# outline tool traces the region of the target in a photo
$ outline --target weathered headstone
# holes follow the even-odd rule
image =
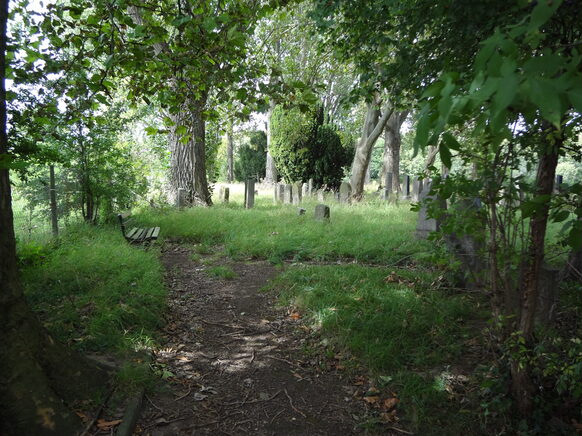
[[[406,199],[410,199],[411,197],[411,179],[409,175],[405,175],[404,178],[403,188],[404,198]]]
[[[228,203],[229,201],[229,195],[230,191],[229,187],[224,187],[222,201],[224,203]]]
[[[250,179],[246,181],[245,190],[245,207],[246,209],[250,209],[254,207],[255,193],[255,181],[254,179]]]
[[[418,202],[420,199],[420,194],[423,190],[423,180],[422,180],[417,177],[416,176],[413,180],[412,191],[412,198],[411,198],[413,202]]]
[[[297,182],[298,183],[293,184],[292,187],[292,201],[294,205],[299,205],[301,202],[301,184]]]
[[[278,200],[281,204],[282,203],[284,202],[285,190],[285,185],[284,185],[280,183],[278,185],[277,183],[278,195]]]
[[[299,208],[297,209],[298,215],[305,215],[306,209],[302,208]]]
[[[186,201],[186,190],[182,188],[178,188],[177,192],[176,201],[176,206],[180,209],[184,208],[185,207]]]
[[[224,195],[224,188],[225,187],[221,186],[220,185],[218,193],[219,201],[222,202]]]
[[[273,186],[274,191],[273,194],[273,203],[276,204],[279,202],[279,185],[275,183]]]
[[[429,218],[427,212],[427,208],[425,204],[421,204],[419,212],[417,225],[416,232],[416,236],[421,239],[426,239],[431,232],[438,230],[438,224],[435,218]],[[419,202],[424,203],[425,200],[436,200],[436,196],[430,195],[429,194],[431,187],[431,183],[430,181],[425,184],[422,191],[419,196]]]
[[[321,221],[329,220],[330,218],[330,208],[326,205],[322,204],[318,204],[315,208],[315,219]]]
[[[284,185],[284,204],[291,204],[293,199],[292,186],[288,184],[286,185]]]
[[[307,198],[309,194],[308,193],[308,185],[307,183],[303,183],[302,186],[302,197],[303,199]]]
[[[351,186],[349,182],[343,182],[340,184],[339,197],[339,201],[342,203],[349,203],[351,194]]]
[[[563,176],[558,174],[555,177],[554,191],[557,193],[559,193],[561,189],[561,186],[563,182]]]
[[[313,192],[313,180],[312,178],[308,180],[308,196],[312,196]]]
[[[325,193],[324,189],[320,189],[318,190],[317,191],[317,197],[318,201],[322,201],[321,202],[325,201]]]

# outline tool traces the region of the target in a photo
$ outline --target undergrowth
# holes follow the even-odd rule
[[[162,282],[161,267],[154,248],[149,251],[127,244],[116,229],[80,225],[67,231],[65,236],[45,247],[32,250],[19,246],[22,276],[26,297],[47,328],[57,339],[78,349],[93,351],[122,351],[137,350],[151,347],[155,339],[155,331],[161,324],[161,314],[165,305],[166,292]]]

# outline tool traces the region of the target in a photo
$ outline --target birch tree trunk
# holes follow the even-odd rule
[[[352,191],[352,198],[356,201],[360,201],[363,194],[366,173],[370,160],[373,146],[382,132],[387,121],[393,112],[393,108],[385,107],[382,115],[379,109],[380,99],[376,95],[374,101],[368,104],[366,117],[362,131],[362,135],[356,146],[350,179]]]
[[[271,137],[272,136],[271,129],[271,120],[273,111],[275,107],[275,102],[271,101],[268,113],[267,120],[267,146],[266,169],[265,182],[268,183],[273,184],[277,182],[277,178],[278,176],[275,162],[273,158],[270,153]]]
[[[384,143],[383,162],[380,179],[382,184],[386,179],[386,173],[392,172],[392,186],[384,187],[390,190],[390,192],[401,193],[400,182],[400,158],[401,138],[400,129],[408,114],[408,110],[403,112],[394,112],[387,122],[385,127],[384,138]]]
[[[206,175],[205,148],[205,123],[203,112],[206,101],[206,94],[196,100],[190,99],[186,101],[181,111],[170,116],[174,123],[169,134],[169,142],[171,154],[170,165],[170,195],[175,198],[180,188],[185,190],[186,194],[185,201],[191,205],[201,205],[208,206],[212,204],[211,198]],[[179,130],[186,127],[186,135]]]
[[[229,122],[227,132],[227,181],[231,184],[234,180],[234,150],[233,131],[233,127],[232,122]]]

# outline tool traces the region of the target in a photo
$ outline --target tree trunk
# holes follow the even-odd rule
[[[402,125],[408,114],[408,110],[404,112],[394,112],[387,122],[385,127],[384,138],[384,147],[382,171],[380,177],[381,183],[386,180],[386,173],[392,172],[392,186],[386,187],[390,192],[401,193],[400,182],[400,159],[401,137],[400,130]]]
[[[188,99],[179,113],[170,115],[174,125],[169,134],[169,141],[171,154],[170,167],[170,193],[175,198],[178,194],[178,189],[184,189],[186,193],[186,202],[191,205],[211,205],[212,203],[206,175],[205,152],[205,123],[203,112],[206,101],[206,95],[197,100]],[[185,126],[186,134],[181,132]]]
[[[393,109],[387,107],[380,118],[380,111],[378,106],[380,102],[376,95],[374,102],[368,104],[367,112],[361,137],[356,146],[354,158],[352,165],[351,178],[352,198],[356,201],[360,201],[363,194],[366,173],[370,160],[373,146],[383,130],[388,119],[393,112]]]
[[[271,135],[271,119],[273,111],[275,107],[275,102],[271,101],[268,113],[267,122],[267,148],[266,169],[265,182],[268,183],[273,184],[277,182],[277,178],[278,176],[275,162],[273,158],[270,153]]]
[[[534,326],[542,264],[544,259],[544,245],[550,206],[549,199],[541,205],[531,220],[529,234],[529,242],[522,269],[523,273],[521,285],[519,322],[516,329],[522,333],[527,349],[532,348],[533,340]],[[547,129],[548,149],[541,151],[536,180],[535,196],[551,196],[553,189],[556,169],[559,153],[563,139],[553,126]],[[512,390],[520,412],[524,416],[530,416],[533,406],[533,400],[536,390],[527,364],[523,364],[514,359],[511,366],[512,382]]]
[[[95,392],[94,387],[102,383],[103,375],[87,367],[84,360],[63,348],[48,335],[25,302],[20,281],[18,276],[9,173],[7,168],[0,167],[0,318],[2,322],[0,329],[0,435],[54,435],[75,434],[82,423],[71,409],[72,401],[84,399]],[[0,5],[0,155],[6,155],[8,151],[6,128],[6,101],[5,78],[6,28],[8,9],[8,0],[1,0]]]
[[[227,135],[226,140],[227,138],[227,181],[231,184],[234,180],[234,149],[233,130],[233,126],[231,121],[228,125]]]

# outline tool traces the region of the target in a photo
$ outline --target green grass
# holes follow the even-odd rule
[[[26,295],[34,310],[38,312],[45,325],[59,340],[84,350],[123,350],[148,348],[152,345],[156,330],[162,323],[160,314],[164,310],[166,293],[162,280],[161,267],[154,249],[149,251],[127,244],[117,229],[101,228],[82,225],[71,229],[57,242],[45,248],[41,256],[34,257],[34,262],[27,261],[31,256],[23,258],[22,276]]]
[[[237,277],[237,275],[230,267],[224,266],[215,266],[206,270],[207,273],[212,276],[229,280],[231,280]]]
[[[220,244],[224,244],[226,254],[236,259],[255,258],[268,259],[275,263],[285,260],[321,260],[354,259],[360,262],[392,263],[406,257],[414,257],[428,250],[428,244],[413,237],[415,215],[405,203],[399,206],[379,204],[368,204],[354,207],[331,203],[331,221],[327,223],[318,222],[313,219],[314,202],[307,202],[303,205],[307,210],[307,216],[298,216],[295,206],[274,206],[264,197],[253,210],[246,210],[236,204],[218,205],[211,208],[194,208],[182,211],[170,210],[148,210],[136,215],[139,221],[148,226],[160,226],[162,236],[197,243],[204,247]]]
[[[452,404],[444,387],[442,377],[446,367],[460,360],[465,339],[474,334],[466,326],[468,321],[476,316],[486,317],[487,313],[475,314],[473,298],[465,294],[450,295],[441,290],[430,290],[434,273],[418,270],[370,267],[357,265],[336,266],[294,266],[278,277],[272,286],[280,295],[282,303],[296,307],[321,334],[358,357],[376,374],[391,379],[391,389],[395,390],[401,400],[400,410],[404,411],[409,425],[421,434],[442,434],[443,425],[452,431],[468,425],[465,419],[456,419],[454,424],[449,423],[451,410],[446,407],[458,408],[458,404]],[[386,281],[387,276],[395,279]]]

